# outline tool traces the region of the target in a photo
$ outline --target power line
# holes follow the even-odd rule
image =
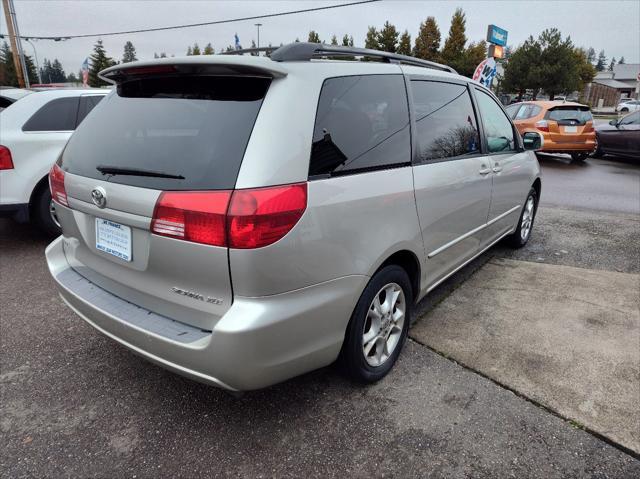
[[[21,35],[21,38],[26,38],[34,40],[49,40],[58,41],[79,38],[102,37],[129,34],[171,30],[196,27],[222,24],[262,19],[304,13],[347,7],[356,5],[372,3],[382,1],[380,0],[362,0],[354,2],[304,9],[238,18],[179,25],[142,29],[123,31],[91,34],[71,35],[43,36]]]

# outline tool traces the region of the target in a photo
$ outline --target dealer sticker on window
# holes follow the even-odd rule
[[[131,227],[104,219],[96,218],[96,249],[115,256],[125,261],[131,261]]]

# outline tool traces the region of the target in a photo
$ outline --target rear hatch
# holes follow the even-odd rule
[[[233,298],[224,225],[224,217],[248,141],[271,79],[263,75],[205,75],[166,67],[134,69],[119,77],[117,89],[101,102],[74,133],[50,176],[54,198],[69,208],[58,208],[65,239],[65,254],[72,267],[86,278],[115,295],[153,312],[208,330],[231,305]]]
[[[549,132],[551,140],[557,143],[581,143],[586,142],[589,137],[588,133],[594,134],[593,122],[593,118],[588,106],[576,105],[561,105],[550,108],[546,113],[545,118],[548,123]]]

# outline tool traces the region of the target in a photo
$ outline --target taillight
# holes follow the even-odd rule
[[[583,131],[586,133],[590,133],[595,131],[594,127],[592,122],[587,122],[585,126]]]
[[[302,216],[306,208],[307,200],[307,183],[302,183],[291,185],[234,191],[228,213],[229,247],[243,249],[263,247],[274,243],[283,237],[292,229]]]
[[[547,121],[545,120],[541,120],[535,123],[535,125],[536,129],[540,130],[538,131],[549,132],[549,125]]]
[[[226,246],[226,212],[231,195],[231,191],[215,191],[205,192],[195,191],[175,192],[169,191],[161,193],[155,208],[151,228],[153,233],[160,235],[193,242],[217,246]]]
[[[156,205],[151,225],[151,231],[156,234],[192,242],[241,249],[258,248],[272,244],[284,237],[297,223],[306,209],[307,195],[307,183],[291,185],[229,191],[212,191],[208,192],[192,191],[170,191],[161,193]]]
[[[13,169],[14,165],[12,159],[11,151],[7,147],[0,145],[0,170],[6,170]]]
[[[50,171],[49,176],[49,182],[52,199],[58,203],[65,206],[69,206],[66,192],[64,182],[65,174],[63,170],[56,164],[54,164]]]

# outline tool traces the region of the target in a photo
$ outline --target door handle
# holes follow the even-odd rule
[[[491,168],[487,168],[487,167],[483,165],[483,167],[479,172],[479,174],[483,176],[488,174],[492,171]]]
[[[494,166],[492,170],[494,173],[498,173],[502,171],[502,167],[498,165]]]

